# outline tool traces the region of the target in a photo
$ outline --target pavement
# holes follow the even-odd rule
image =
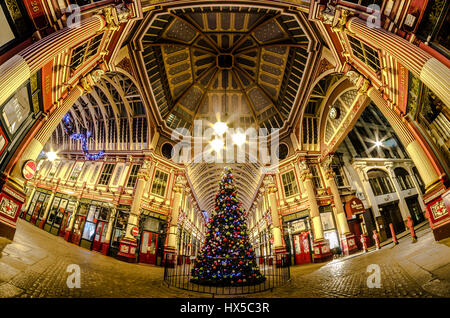
[[[164,268],[155,266],[139,264],[130,264],[82,248],[44,231],[25,221],[18,219],[16,235],[12,243],[6,245],[0,255],[0,297],[51,298],[79,297],[88,298],[121,297],[172,298],[212,297],[212,295],[192,292],[169,287],[163,281]],[[399,239],[399,245],[394,245],[388,242],[380,249],[336,259],[329,262],[295,266],[291,267],[291,280],[283,286],[266,292],[239,296],[256,298],[301,297],[352,297],[356,298],[385,297],[406,297],[423,298],[450,297],[450,242],[436,242],[428,225],[417,228],[418,242],[412,243],[410,236],[406,235]],[[73,264],[80,267],[80,288],[69,288],[67,282],[73,282],[73,269],[69,270]],[[379,272],[379,280],[372,278]]]

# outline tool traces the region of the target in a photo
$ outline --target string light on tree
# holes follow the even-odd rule
[[[233,180],[232,172],[230,168],[225,168],[221,181],[219,183],[219,191],[216,196],[215,201],[215,209],[212,213],[211,218],[207,225],[207,232],[205,241],[192,270],[192,282],[199,284],[218,286],[231,286],[254,285],[263,282],[266,278],[261,274],[256,261],[255,253],[250,243],[246,221],[246,217],[241,207]]]

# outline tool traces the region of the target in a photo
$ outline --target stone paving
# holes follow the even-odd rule
[[[127,263],[78,247],[48,233],[25,221],[19,220],[14,241],[3,250],[0,260],[0,297],[161,297],[211,297],[211,295],[180,290],[166,285],[163,281],[163,268],[154,266]],[[242,297],[374,297],[450,297],[450,247],[435,242],[430,230],[427,226],[418,231],[419,242],[412,244],[409,236],[402,238],[397,246],[390,244],[377,251],[372,251],[353,257],[333,260],[327,263],[296,266],[291,267],[291,279],[285,286],[261,293],[246,295]],[[68,288],[66,283],[69,275],[66,268],[71,264],[80,265],[81,275],[81,288]],[[371,273],[367,273],[367,267],[372,264],[378,265],[381,271],[381,288],[367,288],[367,279]]]

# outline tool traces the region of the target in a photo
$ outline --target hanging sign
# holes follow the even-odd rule
[[[36,172],[36,165],[35,161],[31,160],[27,160],[23,166],[22,173],[23,177],[28,180],[32,179]]]
[[[347,216],[347,218],[351,219],[353,215],[357,215],[361,214],[365,212],[365,210],[363,202],[359,199],[355,197],[353,198],[345,204],[345,209]]]

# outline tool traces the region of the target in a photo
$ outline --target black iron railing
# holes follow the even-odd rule
[[[203,293],[209,293],[219,295],[234,295],[256,293],[266,291],[283,285],[289,281],[290,277],[290,264],[287,254],[282,254],[257,258],[261,274],[265,277],[264,281],[255,285],[229,286],[210,286],[202,284],[194,283],[190,280],[193,278],[191,273],[195,263],[196,256],[172,255],[166,254],[164,261],[164,280],[169,286],[191,291]]]

